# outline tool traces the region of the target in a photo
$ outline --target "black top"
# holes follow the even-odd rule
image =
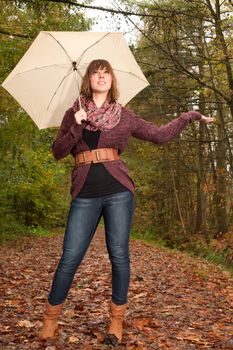
[[[89,170],[86,180],[81,190],[78,195],[79,197],[88,198],[93,197],[97,197],[111,194],[128,190],[128,189],[112,176],[107,170],[102,163],[92,163]],[[100,135],[100,130],[96,131],[90,131],[84,128],[82,134],[82,138],[90,149],[96,149],[97,147]]]

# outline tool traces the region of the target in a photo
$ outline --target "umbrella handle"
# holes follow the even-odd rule
[[[74,74],[75,74],[75,79],[77,83],[78,98],[80,110],[82,108],[80,96],[79,87],[78,79],[77,66],[75,61],[73,62],[72,62]]]

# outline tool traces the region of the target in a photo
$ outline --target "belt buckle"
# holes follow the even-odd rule
[[[106,157],[104,158],[101,157],[100,152],[98,149],[96,150],[94,150],[94,155],[95,153],[96,160],[93,160],[93,163],[97,163],[105,160],[108,160],[107,150],[105,148]],[[92,151],[93,153],[93,150]]]

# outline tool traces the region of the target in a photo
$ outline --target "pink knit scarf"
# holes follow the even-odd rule
[[[120,122],[121,114],[121,105],[116,101],[110,104],[107,99],[99,109],[94,102],[94,101],[84,96],[80,96],[82,108],[86,111],[87,115],[87,123],[84,122],[84,128],[93,131],[99,130],[104,131],[109,131],[114,127]],[[76,113],[79,109],[79,100],[76,100],[73,105],[73,109]]]

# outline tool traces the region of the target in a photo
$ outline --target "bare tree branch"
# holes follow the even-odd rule
[[[0,34],[6,35],[10,36],[23,38],[32,39],[32,37],[26,34],[18,33],[13,33],[5,30],[1,28],[0,29]]]
[[[122,11],[117,10],[100,6],[93,6],[80,3],[75,2],[77,1],[67,0],[40,0],[41,2],[50,3],[48,2],[57,3],[61,3],[67,5],[88,9],[96,10],[118,14],[131,16],[148,17],[154,18],[155,17],[159,17],[156,15],[146,14],[140,13],[136,13],[122,10]],[[32,1],[30,0],[24,0],[21,2],[28,3],[32,3]],[[13,0],[6,0],[9,2],[13,2]]]
[[[136,16],[144,18],[172,18],[176,15],[185,15],[191,17],[192,17],[192,14],[179,10],[169,9],[167,8],[163,9],[158,3],[154,3],[154,4],[159,11],[164,13],[164,15],[158,14],[160,13],[155,14],[151,14],[145,13],[146,5],[141,5],[137,4],[137,6],[142,8],[144,12],[138,13],[132,12],[121,9],[120,8],[116,9],[99,6],[85,5],[87,4],[79,3],[75,2],[77,1],[67,0],[39,0],[42,2],[48,3],[50,2],[55,3],[59,3],[63,4],[82,8],[86,9],[90,9],[102,11],[107,12],[114,14],[119,14],[125,16]],[[20,2],[25,3],[32,3],[32,0],[23,0]],[[14,2],[14,0],[4,0],[10,2]]]
[[[165,49],[151,38],[148,34],[141,29],[134,23],[132,19],[127,16],[126,17],[142,35],[148,40],[156,47],[173,62],[174,66],[183,74],[197,81],[200,85],[210,89],[211,90],[215,92],[223,98],[227,103],[231,103],[231,98],[215,87],[207,83],[200,78],[200,76],[193,71],[188,70],[170,51]],[[120,9],[120,6],[114,2],[118,9]],[[146,64],[146,62],[143,63]]]

